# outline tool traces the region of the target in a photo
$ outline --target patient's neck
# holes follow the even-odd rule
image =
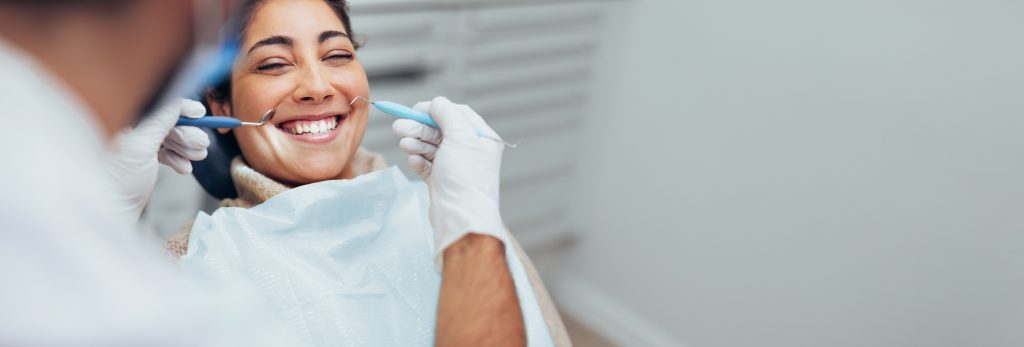
[[[336,179],[350,179],[355,177],[354,170],[353,170],[351,161],[350,161],[341,172]]]
[[[329,180],[346,179],[351,179],[357,176],[357,174],[353,168],[352,162],[350,161],[341,172],[334,176],[312,181],[295,182],[271,176],[265,173],[259,173],[269,179],[289,187],[297,187]]]

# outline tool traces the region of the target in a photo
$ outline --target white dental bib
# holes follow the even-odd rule
[[[434,268],[433,234],[427,214],[428,201],[427,187],[421,182],[411,183],[394,167],[345,180],[324,181],[287,190],[252,208],[220,208],[211,215],[199,214],[192,228],[187,253],[181,260],[181,270],[187,275],[211,284],[228,286],[246,283],[264,297],[275,321],[308,346],[429,346],[433,344],[441,276]],[[554,345],[521,262],[509,246],[506,253],[520,300],[530,345]]]

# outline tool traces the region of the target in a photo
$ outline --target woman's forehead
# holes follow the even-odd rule
[[[270,0],[263,3],[255,9],[243,35],[243,42],[246,49],[260,40],[273,36],[284,36],[299,42],[304,41],[317,41],[322,33],[326,31],[335,31],[347,34],[345,27],[336,13],[322,0]]]

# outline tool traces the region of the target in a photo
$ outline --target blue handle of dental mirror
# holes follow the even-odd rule
[[[241,126],[242,124],[241,120],[232,117],[220,116],[207,116],[199,118],[180,117],[175,126],[192,126],[208,128],[236,128]]]
[[[439,128],[439,126],[432,118],[429,114],[420,112],[406,106],[396,103],[388,101],[376,101],[372,103],[377,109],[385,113],[396,117],[413,120],[435,128]]]

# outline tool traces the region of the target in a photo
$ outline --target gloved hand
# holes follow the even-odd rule
[[[158,172],[158,162],[167,165],[180,174],[190,174],[192,169],[190,160],[200,160],[206,157],[210,140],[206,133],[199,128],[187,126],[175,127],[177,120],[182,115],[192,118],[205,116],[206,110],[201,103],[193,100],[182,99],[161,107],[151,115],[143,119],[137,127],[123,131],[115,140],[115,150],[108,171],[120,188],[116,197],[122,204],[119,208],[119,212],[132,221],[137,221],[155,186]]]
[[[445,248],[469,233],[475,233],[493,236],[507,243],[506,231],[499,211],[499,186],[501,162],[504,144],[494,139],[501,139],[479,115],[466,105],[455,104],[442,96],[429,101],[416,104],[414,110],[429,113],[441,128],[436,129],[408,119],[398,119],[393,124],[393,131],[401,137],[399,146],[408,156],[409,165],[428,185],[430,193],[429,216],[435,231],[435,250],[439,269]],[[477,135],[478,130],[485,136]]]

